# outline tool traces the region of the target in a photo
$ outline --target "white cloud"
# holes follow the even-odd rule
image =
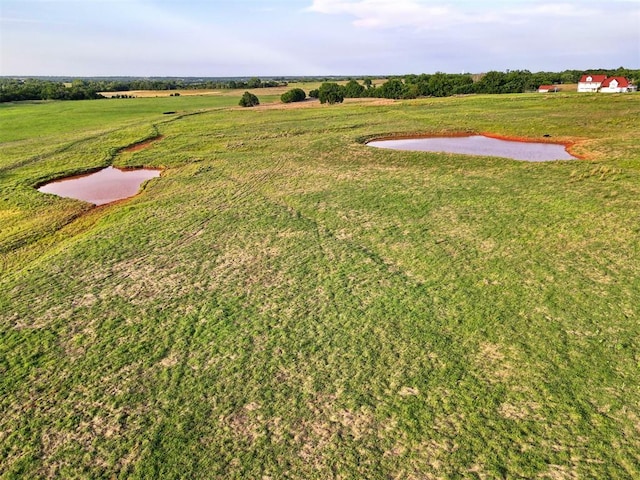
[[[557,3],[529,1],[515,1],[509,2],[501,1],[480,4],[467,1],[451,1],[447,4],[430,0],[313,0],[312,4],[307,10],[312,12],[337,15],[347,15],[354,18],[353,25],[364,28],[381,28],[412,27],[416,29],[443,29],[457,26],[478,24],[483,25],[489,24],[530,23],[544,19],[593,17],[606,11],[601,12],[596,8],[586,6],[584,2],[571,2]],[[608,4],[600,3],[600,6],[608,7]]]
[[[567,3],[551,3],[549,4],[531,5],[509,11],[508,13],[516,15],[521,15],[565,17],[582,17],[591,16],[598,13],[596,9],[586,7],[583,3],[582,5]]]
[[[382,45],[374,50],[381,60],[377,62],[379,71],[485,71],[489,69],[504,69],[557,70],[598,66],[613,67],[624,65],[630,68],[638,64],[640,40],[640,12],[638,0],[629,1],[561,0],[555,3],[549,0],[494,0],[490,2],[466,0],[309,0],[307,11],[323,17],[340,16],[336,29],[342,27],[345,21],[350,23],[350,34],[343,31],[341,35],[354,37],[353,28],[359,30],[355,36],[371,43],[378,39]]]
[[[0,74],[67,74],[190,75],[225,76],[229,75],[370,74],[446,71],[483,71],[494,69],[518,68],[556,70],[571,68],[637,66],[640,56],[640,5],[638,0],[558,0],[557,4],[549,0],[363,0],[254,0],[208,2],[198,0],[1,0]],[[290,7],[295,2],[301,9]]]
[[[354,26],[369,28],[386,28],[408,26],[423,28],[428,27],[435,28],[465,21],[466,15],[447,6],[430,6],[414,0],[360,0],[356,1],[334,0],[314,0],[308,11],[326,14],[344,14],[355,17]]]

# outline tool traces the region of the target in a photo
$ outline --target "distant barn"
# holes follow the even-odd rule
[[[538,89],[538,93],[545,93],[554,92],[554,93],[559,91],[559,89],[557,85],[541,85]]]

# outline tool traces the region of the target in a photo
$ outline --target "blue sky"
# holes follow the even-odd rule
[[[640,0],[510,0],[480,1],[458,0],[272,0],[0,0],[0,75],[40,75],[221,76],[338,75],[481,72],[490,70],[527,69],[531,71],[619,67],[640,68]]]

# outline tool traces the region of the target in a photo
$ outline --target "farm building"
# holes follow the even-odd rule
[[[538,93],[542,93],[555,92],[559,91],[559,87],[556,85],[541,85],[538,89]]]
[[[611,77],[604,80],[601,87],[600,92],[607,93],[624,93],[632,91],[635,91],[636,87],[630,84],[625,77]]]
[[[587,74],[582,76],[578,84],[577,92],[598,92],[602,85],[602,83],[607,79],[606,75],[591,75]]]
[[[608,77],[605,75],[590,75],[583,75],[578,84],[577,92],[592,92],[615,93],[623,93],[636,91],[637,87],[630,84],[628,80],[624,77]]]

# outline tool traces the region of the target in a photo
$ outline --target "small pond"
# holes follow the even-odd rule
[[[98,205],[102,205],[133,196],[137,194],[143,182],[160,175],[160,170],[154,169],[119,169],[110,166],[94,173],[69,177],[48,183],[38,188],[39,192],[55,194],[59,196],[81,200]]]
[[[409,138],[390,140],[377,140],[366,143],[370,146],[400,150],[438,152],[443,152],[474,155],[502,157],[533,162],[540,162],[558,160],[573,160],[578,158],[568,153],[564,145],[551,143],[540,143],[504,140],[478,135],[471,136],[459,136],[437,137]]]

